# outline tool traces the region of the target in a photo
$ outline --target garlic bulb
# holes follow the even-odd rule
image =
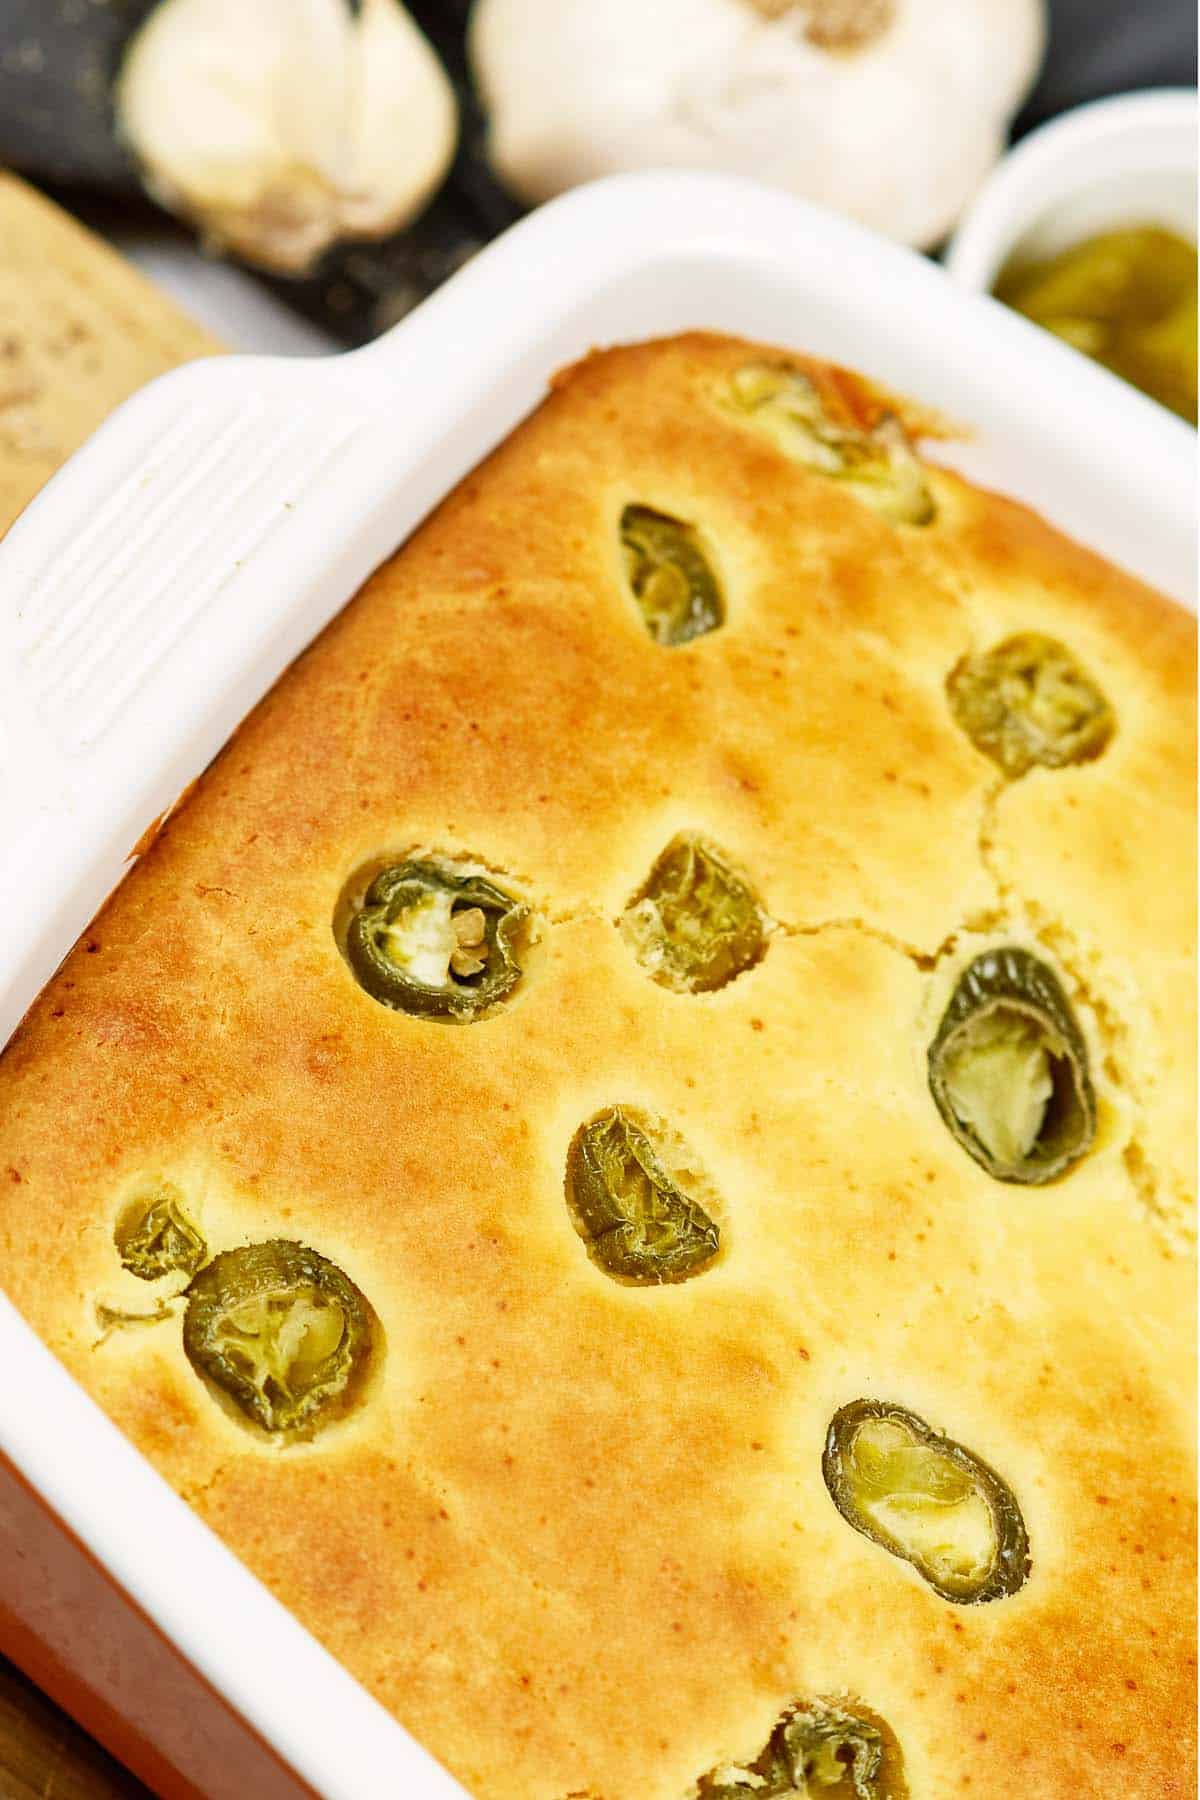
[[[633,168],[684,166],[746,173],[847,214],[892,237],[925,247],[946,235],[1004,145],[1008,124],[1037,73],[1045,37],[1045,0],[477,0],[470,24],[471,63],[490,117],[490,155],[500,177],[524,200],[535,203],[592,177]]]
[[[147,186],[163,204],[195,221],[214,247],[228,247],[249,261],[282,274],[304,274],[328,246],[344,237],[381,238],[411,221],[439,185],[454,153],[458,113],[452,87],[436,55],[399,0],[364,0],[356,14],[347,0],[161,0],[130,44],[114,92],[118,126],[138,157]]]

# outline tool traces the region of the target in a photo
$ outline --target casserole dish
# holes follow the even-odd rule
[[[10,759],[6,802],[13,855],[4,875],[12,920],[10,1024],[96,907],[140,824],[170,803],[283,665],[443,491],[529,407],[549,371],[593,343],[708,323],[832,355],[975,425],[980,436],[962,456],[1113,556],[1179,594],[1189,565],[1187,437],[1146,403],[1076,377],[1078,409],[1056,408],[1033,440],[1021,404],[1027,380],[1043,395],[1066,380],[1061,351],[1015,320],[967,301],[918,259],[882,250],[860,234],[744,184],[675,177],[627,179],[566,201],[525,225],[382,346],[298,376],[284,365],[231,361],[208,383],[164,382],[112,422],[14,532],[2,555],[10,590],[22,597],[5,646],[4,677],[22,770],[39,771],[37,789]],[[6,1353],[30,1370],[0,1419],[4,1449],[40,1494],[192,1662],[300,1774],[323,1794],[452,1792],[438,1772],[218,1547],[74,1388],[13,1315],[5,1314]],[[245,1792],[245,1772],[192,1762],[181,1771],[195,1792]],[[1150,479],[1132,496],[1123,473],[1131,460]],[[396,433],[397,382],[412,437]],[[1107,466],[1114,436],[1122,443],[1121,470]]]

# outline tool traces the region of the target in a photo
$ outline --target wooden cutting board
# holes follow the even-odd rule
[[[223,347],[97,238],[21,181],[0,171],[0,535],[44,483],[116,405],[150,379],[183,362]],[[148,1792],[0,1657],[0,1800],[146,1800]]]
[[[159,373],[223,347],[105,244],[17,178],[0,172],[0,534],[58,467],[119,402]]]

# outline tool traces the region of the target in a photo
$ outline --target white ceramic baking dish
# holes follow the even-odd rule
[[[360,352],[319,362],[235,357],[193,364],[160,380],[125,405],[46,488],[0,547],[0,1040],[7,1034],[120,875],[137,840],[203,767],[278,673],[428,509],[538,401],[550,372],[598,344],[708,326],[834,357],[916,396],[969,427],[971,442],[938,452],[996,486],[1021,496],[1114,559],[1191,603],[1194,434],[1163,411],[995,303],[965,294],[931,263],[758,185],[698,174],[620,177],[566,197],[519,224],[388,336]],[[461,1791],[242,1568],[108,1422],[7,1304],[0,1301],[0,1446],[9,1466],[0,1490],[0,1638],[166,1792],[232,1800],[297,1792],[285,1766],[330,1800],[400,1795],[435,1800]]]

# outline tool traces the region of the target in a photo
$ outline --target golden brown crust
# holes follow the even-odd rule
[[[888,1721],[904,1749],[912,1800],[1009,1793],[1050,1800],[1108,1791],[1146,1800],[1193,1791],[1192,1266],[1184,1248],[1192,1047],[1175,1009],[1191,999],[1192,621],[1013,506],[938,472],[936,524],[895,528],[737,423],[711,397],[750,348],[697,335],[590,357],[444,505],[268,696],[150,849],[32,1012],[0,1065],[0,1214],[6,1287],[37,1329],[174,1484],[352,1670],[476,1791],[495,1800],[683,1800],[704,1770],[757,1752],[787,1702],[850,1693]],[[296,1236],[342,1265],[382,1318],[387,1357],[366,1406],[308,1446],[265,1447],[214,1405],[182,1356],[178,1320],[95,1340],[94,1297],[139,1298],[116,1265],[111,1226],[134,1181],[150,1172],[186,1191],[214,1250],[254,1237]],[[996,936],[1041,944],[1073,994],[1092,1055],[1102,1120],[1096,1148],[1067,1178],[1045,1190],[997,1185],[947,1135],[925,1084],[924,1051],[958,970]],[[999,1469],[1020,1500],[1033,1550],[1032,1578],[1009,1600],[955,1608],[843,1521],[821,1484],[821,1442],[833,1411],[861,1395],[897,1400]],[[370,856],[417,847],[478,857],[534,905],[540,935],[518,996],[483,1023],[451,1028],[388,1012],[358,988],[329,930],[341,885]],[[618,1101],[663,1116],[686,1136],[720,1197],[721,1252],[712,1269],[675,1288],[618,1286],[586,1256],[562,1201],[565,1149],[581,1121]],[[1005,786],[951,719],[943,682],[968,650],[1030,626],[1068,639],[1117,708],[1118,734],[1099,761]],[[613,924],[658,853],[679,829],[702,831],[747,870],[777,926],[762,962],[713,995],[676,994],[648,979]],[[729,595],[728,625],[682,650],[652,645],[622,585],[615,522],[632,500],[702,523]]]

